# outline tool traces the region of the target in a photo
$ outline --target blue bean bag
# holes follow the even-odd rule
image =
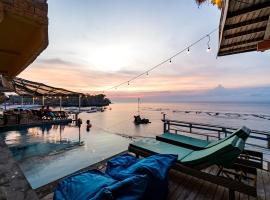
[[[115,180],[107,175],[97,170],[88,170],[90,171],[80,173],[69,177],[60,182],[55,190],[54,195],[54,200],[110,200],[114,199],[121,200],[137,200],[141,199],[146,189],[147,184],[148,180],[146,176],[140,175],[131,176],[125,180],[119,181]]]
[[[120,200],[141,200],[145,192],[148,183],[147,176],[143,175],[136,175],[128,178],[122,181],[120,181],[110,186],[104,188],[92,198],[90,199],[93,200],[113,200],[111,199]]]
[[[146,175],[148,178],[148,182],[146,190],[143,199],[148,199],[161,200],[166,199],[168,191],[168,183],[167,178],[168,172],[170,168],[177,159],[177,155],[165,154],[158,154],[142,159],[138,159],[128,154],[124,154],[126,155],[121,155],[114,158],[108,161],[107,165],[106,174],[117,180],[124,180],[131,176],[138,175]]]

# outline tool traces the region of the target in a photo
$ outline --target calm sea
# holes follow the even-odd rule
[[[140,103],[140,112],[141,116],[150,119],[151,124],[136,126],[133,122],[134,117],[138,112],[138,103],[115,103],[110,106],[112,109],[102,113],[82,113],[80,116],[83,120],[90,119],[95,129],[101,129],[113,133],[124,135],[135,136],[152,137],[161,134],[163,129],[161,120],[162,118],[162,114],[165,113],[167,118],[172,119],[191,122],[204,123],[238,128],[244,125],[252,129],[264,131],[270,131],[270,103],[219,103],[207,102],[199,103]]]

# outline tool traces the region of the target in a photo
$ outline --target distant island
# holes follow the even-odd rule
[[[111,103],[110,99],[106,98],[106,95],[102,94],[97,94],[99,95],[86,95],[81,97],[81,107],[95,106],[99,107],[103,106],[107,106]],[[67,97],[62,97],[62,106],[64,107],[77,106],[79,105],[79,98],[76,96],[65,96]],[[23,97],[23,105],[24,104],[29,104],[27,105],[33,104],[37,104],[42,105],[42,97],[32,97]],[[54,106],[59,106],[60,104],[60,97],[51,97],[47,96],[49,97],[45,97],[45,105]],[[7,100],[6,99],[7,104],[21,104],[22,102],[22,98],[19,96],[12,95],[10,96],[9,96]]]

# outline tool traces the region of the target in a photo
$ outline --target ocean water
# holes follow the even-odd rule
[[[0,133],[0,135],[6,142],[27,178],[33,188],[37,188],[48,183],[121,152],[127,150],[128,144],[132,141],[131,137],[141,138],[142,137],[154,137],[163,133],[163,128],[162,117],[165,113],[167,118],[177,120],[199,123],[206,123],[214,125],[219,125],[238,128],[244,125],[252,129],[264,131],[270,131],[270,103],[205,103],[140,103],[140,115],[149,119],[152,123],[144,125],[134,125],[134,115],[138,115],[138,107],[137,103],[117,103],[110,105],[108,109],[104,112],[89,113],[83,112],[78,116],[84,121],[80,129],[73,125],[53,125],[37,127],[25,128],[18,130],[12,130]],[[270,161],[270,154],[266,148],[268,143],[265,141],[251,139],[249,143],[257,144],[263,148],[256,148],[264,153],[266,161]],[[92,125],[90,132],[86,128],[86,120],[90,120]],[[89,108],[83,108],[84,111]],[[83,143],[83,145],[77,145]]]
[[[140,115],[143,117],[149,118],[152,123],[145,125],[135,126],[133,122],[134,117],[138,112],[138,107],[137,103],[117,103],[110,106],[113,109],[102,113],[97,113],[87,114],[83,113],[79,116],[83,119],[90,119],[95,127],[114,133],[132,136],[153,137],[162,133],[163,129],[163,125],[161,121],[163,114],[166,114],[166,118],[197,123],[204,123],[221,126],[238,128],[244,125],[251,129],[263,131],[270,131],[270,103],[222,103],[205,102],[201,103],[140,103]]]

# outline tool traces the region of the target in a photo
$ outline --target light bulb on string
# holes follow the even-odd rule
[[[190,50],[188,46],[187,53],[187,55],[190,54]]]
[[[149,74],[148,70],[146,73],[147,77]]]
[[[129,81],[128,80],[128,85],[130,85]]]
[[[207,35],[208,39],[207,46],[207,52],[209,53],[211,51],[210,44],[210,38],[211,40],[210,35]]]
[[[169,61],[169,64],[173,63],[172,62],[171,58]]]

